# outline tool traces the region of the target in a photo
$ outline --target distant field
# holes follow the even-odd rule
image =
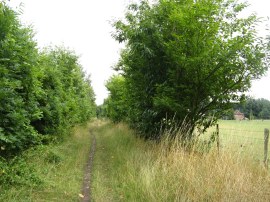
[[[270,120],[263,120],[265,121],[259,120],[245,121],[225,120],[219,120],[218,125],[219,123],[221,148],[227,148],[234,149],[245,154],[250,155],[257,160],[262,160],[263,158],[264,134],[264,129],[266,128],[270,129]],[[215,131],[215,127],[213,127],[208,131],[208,135]]]

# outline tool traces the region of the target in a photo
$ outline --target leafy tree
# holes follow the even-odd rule
[[[249,98],[243,103],[235,104],[234,109],[237,109],[241,111],[245,114],[245,116],[252,119],[256,118],[257,119],[269,119],[270,117],[270,101],[262,98],[260,99]]]
[[[102,104],[97,106],[96,110],[96,114],[97,118],[105,118],[106,116],[106,111],[104,103]]]
[[[114,37],[118,42],[125,42],[126,46],[122,53],[117,69],[123,71],[123,73],[128,91],[129,108],[133,112],[128,114],[131,125],[137,128],[147,138],[158,138],[161,120],[166,117],[186,126],[186,137],[192,137],[193,131],[198,125],[204,131],[228,109],[232,107],[232,102],[238,102],[244,99],[244,93],[249,89],[252,80],[260,78],[265,72],[269,64],[269,54],[266,41],[256,36],[255,24],[259,21],[254,14],[242,19],[239,14],[248,6],[244,3],[238,3],[233,0],[185,0],[181,1],[171,0],[160,0],[151,5],[146,1],[142,1],[138,4],[130,4],[124,20],[119,20],[114,23],[115,30]]]
[[[260,118],[263,119],[270,119],[270,109],[266,107],[263,107],[259,115]]]
[[[110,118],[115,122],[126,120],[127,116],[127,101],[126,96],[128,92],[126,91],[125,84],[125,78],[119,75],[111,77],[109,81],[107,81],[106,86],[108,90],[110,93],[109,97],[106,101],[106,105],[107,115]]]
[[[42,88],[45,93],[39,100],[39,104],[43,114],[42,118],[33,122],[33,124],[39,133],[46,134],[52,134],[63,133],[70,127],[78,123],[84,122],[95,115],[95,105],[94,101],[95,99],[93,90],[91,86],[90,78],[86,78],[78,61],[78,57],[70,51],[64,48],[57,47],[55,48],[49,48],[40,54],[40,69],[42,70],[43,74],[40,79],[42,84]]]
[[[33,39],[33,33],[31,28],[22,26],[18,19],[18,14],[10,8],[3,2],[0,2],[0,103],[0,156],[4,156],[9,157],[35,144],[39,144],[44,138],[43,134],[58,135],[67,132],[69,128],[75,124],[84,122],[95,115],[94,93],[91,84],[90,77],[86,78],[81,66],[78,62],[78,57],[72,52],[63,48],[48,49],[39,53],[36,43]]]
[[[222,119],[225,120],[234,120],[234,109],[232,108],[230,109],[229,109],[225,111],[224,112],[222,116]]]
[[[31,29],[23,26],[19,23],[16,12],[12,10],[4,3],[0,1],[0,103],[0,138],[1,154],[18,151],[28,147],[28,146],[39,142],[38,134],[31,125],[31,122],[39,119],[42,115],[37,100],[42,91],[40,87],[40,83],[37,79],[36,75],[40,72],[37,67],[38,53]]]

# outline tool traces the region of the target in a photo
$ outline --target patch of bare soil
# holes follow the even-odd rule
[[[85,170],[84,178],[83,183],[82,194],[80,194],[81,201],[84,202],[90,202],[91,200],[91,174],[93,165],[93,161],[96,148],[96,140],[95,136],[91,130],[90,133],[92,133],[92,140],[91,149],[89,155],[89,156]]]

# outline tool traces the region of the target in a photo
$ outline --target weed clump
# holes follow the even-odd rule
[[[60,154],[55,153],[57,152],[49,151],[45,159],[48,163],[56,164],[60,164],[63,160],[63,159],[60,155]]]
[[[23,156],[19,156],[9,160],[7,160],[3,158],[0,158],[0,188],[12,186],[36,186],[42,184],[43,182],[38,175],[36,171],[33,167],[30,167],[28,163],[26,161]]]

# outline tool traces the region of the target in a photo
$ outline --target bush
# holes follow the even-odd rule
[[[42,181],[38,176],[36,173],[35,169],[34,169],[28,165],[26,161],[21,155],[10,160],[6,160],[0,157],[0,187],[17,186],[29,186],[38,185],[42,183]]]

